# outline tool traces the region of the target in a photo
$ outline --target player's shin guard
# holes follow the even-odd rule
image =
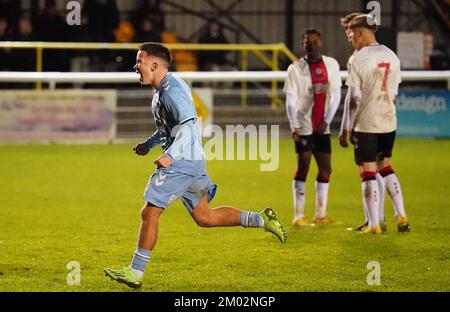
[[[404,208],[403,197],[401,188],[400,183],[396,175],[391,167],[387,166],[381,170],[380,174],[384,179],[387,191],[393,203],[396,218],[399,218],[401,216],[407,216]]]
[[[305,193],[306,187],[305,179],[301,180],[296,177],[293,181],[292,184],[293,200],[295,213],[295,217],[296,219],[305,217],[304,216],[304,209],[306,197]]]
[[[316,207],[315,213],[315,217],[321,219],[326,217],[327,200],[328,196],[329,186],[329,176],[324,176],[318,175],[315,183],[316,191],[315,207]]]
[[[379,204],[378,187],[375,175],[376,175],[376,172],[363,172],[362,177],[362,196],[368,211],[369,227],[374,228],[379,227]]]
[[[376,179],[378,187],[379,207],[379,222],[384,224],[385,220],[384,201],[385,189],[385,185],[383,177],[378,173],[376,175]]]

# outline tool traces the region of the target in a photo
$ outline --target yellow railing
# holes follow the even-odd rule
[[[278,61],[280,54],[284,55],[293,62],[298,58],[288,49],[284,43],[270,44],[206,44],[184,43],[175,43],[171,44],[165,44],[171,51],[178,50],[188,50],[193,51],[208,50],[241,51],[241,70],[248,71],[248,60],[249,52],[254,54],[258,58],[269,68],[274,71],[279,70],[279,66]],[[1,41],[0,48],[36,49],[36,72],[42,72],[43,56],[43,50],[59,49],[66,50],[137,50],[140,43],[86,43],[64,42],[31,42]],[[271,95],[272,101],[272,105],[276,106],[282,103],[277,94],[278,81],[272,81],[272,90]],[[247,103],[247,82],[242,81],[241,84],[241,102],[244,107]],[[39,90],[42,87],[39,81],[36,85]],[[266,54],[267,52],[271,53],[271,57]]]

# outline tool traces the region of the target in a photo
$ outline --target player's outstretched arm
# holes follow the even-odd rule
[[[153,135],[149,137],[146,141],[139,143],[133,147],[133,151],[138,155],[143,156],[147,155],[152,148],[157,145],[160,144],[162,137],[161,133],[157,130],[153,133]]]

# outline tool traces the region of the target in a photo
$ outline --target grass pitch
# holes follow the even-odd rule
[[[410,233],[397,234],[390,201],[386,197],[387,234],[378,236],[349,232],[344,229],[360,223],[363,218],[360,181],[351,151],[339,147],[333,138],[333,171],[329,200],[329,214],[337,223],[333,225],[304,229],[293,228],[290,224],[293,213],[291,183],[295,167],[295,156],[291,141],[287,139],[280,141],[280,166],[276,172],[260,172],[258,161],[208,161],[208,172],[219,188],[213,206],[227,203],[239,208],[258,211],[267,206],[274,207],[283,223],[287,226],[288,242],[284,246],[273,236],[259,229],[227,228],[204,229],[197,227],[179,200],[162,215],[158,242],[144,280],[142,291],[450,291],[450,180],[450,141],[398,139],[394,153],[394,168],[402,184],[406,209],[413,227]],[[0,145],[0,291],[129,291],[129,287],[113,282],[104,276],[103,267],[121,267],[129,264],[135,248],[143,190],[154,167],[153,162],[158,150],[144,158],[133,155],[131,143],[110,145]],[[311,218],[314,208],[314,179],[317,171],[313,162],[307,182],[307,215]],[[368,261],[379,261],[381,268],[381,286],[367,285]],[[81,264],[81,285],[67,286],[66,277],[70,271],[66,266],[72,260]]]

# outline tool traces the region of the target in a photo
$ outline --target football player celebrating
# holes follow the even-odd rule
[[[286,108],[297,156],[297,170],[292,183],[293,200],[295,213],[293,224],[297,226],[301,226],[310,224],[304,213],[306,186],[306,180],[310,165],[311,157],[313,155],[319,170],[316,180],[315,213],[314,224],[328,224],[333,222],[327,215],[327,204],[330,176],[332,171],[331,164],[331,147],[329,126],[339,105],[341,97],[341,82],[339,65],[335,59],[321,54],[321,50],[323,45],[320,32],[316,29],[306,29],[302,36],[301,46],[305,51],[305,56],[292,63],[288,68],[288,76],[285,82],[284,91],[286,95]]]
[[[353,18],[349,24],[350,36],[353,46],[357,51],[350,62],[349,75],[346,84],[349,88],[349,110],[342,122],[340,141],[341,145],[346,146],[349,136],[355,151],[355,161],[360,168],[362,180],[362,194],[364,205],[367,209],[368,225],[363,229],[363,233],[373,233],[378,234],[382,232],[380,224],[380,206],[380,196],[383,191],[376,180],[377,169],[384,180],[389,194],[394,204],[395,214],[397,220],[398,232],[404,232],[410,229],[403,203],[403,198],[399,181],[391,166],[391,159],[396,133],[396,119],[395,98],[398,93],[398,87],[401,81],[400,61],[393,51],[376,41],[375,34],[378,28],[377,22],[372,15],[362,14]]]
[[[103,271],[112,279],[134,288],[141,287],[144,273],[156,243],[160,216],[167,207],[177,199],[180,198],[192,217],[200,227],[242,226],[248,228],[261,228],[274,234],[283,243],[287,242],[285,230],[277,218],[273,208],[266,208],[262,212],[242,211],[229,206],[223,206],[211,210],[210,203],[215,195],[217,187],[210,179],[206,171],[206,163],[204,154],[197,115],[190,88],[185,82],[173,76],[167,71],[172,59],[170,51],[164,45],[157,43],[145,43],[139,48],[134,69],[140,76],[140,84],[145,85],[151,85],[155,90],[151,107],[157,128],[156,132],[145,141],[136,145],[133,149],[137,155],[146,156],[153,147],[161,144],[163,148],[163,154],[154,161],[157,167],[155,172],[150,178],[144,194],[145,204],[141,212],[141,225],[137,247],[130,266],[122,269],[115,269],[107,268]]]

